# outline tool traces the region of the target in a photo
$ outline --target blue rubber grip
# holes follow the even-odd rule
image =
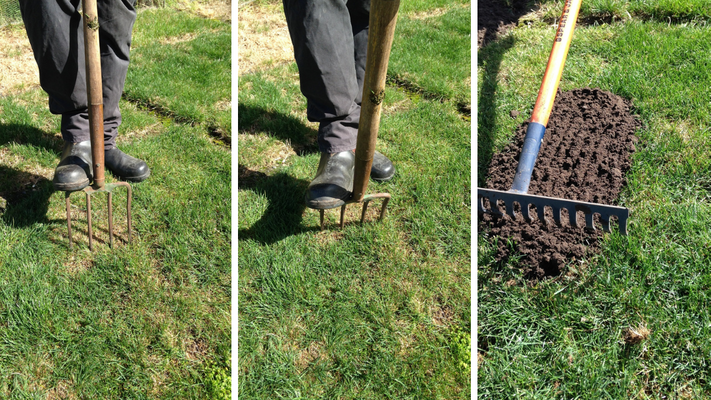
[[[512,187],[510,192],[521,193],[527,193],[531,177],[546,128],[543,124],[532,122],[528,125],[520,158],[517,168]]]

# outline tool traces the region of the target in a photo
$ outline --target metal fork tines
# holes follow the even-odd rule
[[[119,187],[125,187],[127,190],[127,230],[128,243],[131,244],[131,205],[132,193],[131,186],[126,182],[108,183],[99,188],[94,188],[90,186],[83,189],[86,195],[87,207],[87,219],[88,241],[90,250],[93,251],[93,240],[92,217],[91,197],[98,193],[108,193],[107,205],[108,211],[108,218],[109,246],[113,249],[113,212],[112,195],[114,190]],[[69,246],[71,250],[73,243],[71,225],[71,211],[70,196],[72,192],[65,192]]]

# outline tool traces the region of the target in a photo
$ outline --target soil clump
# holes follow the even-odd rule
[[[558,93],[531,179],[528,194],[613,205],[626,183],[625,175],[631,166],[630,158],[635,149],[636,138],[634,133],[642,124],[631,112],[631,102],[614,94],[597,89],[584,88]],[[561,225],[554,225],[551,213],[547,210],[548,225],[535,220],[528,224],[518,212],[516,220],[512,220],[508,215],[501,218],[488,214],[480,215],[479,230],[486,233],[487,241],[499,236],[495,257],[496,263],[505,263],[512,257],[522,256],[518,263],[527,278],[536,279],[560,275],[566,264],[599,252],[599,239],[602,234],[600,225],[593,233],[582,227],[576,228],[569,225],[564,211]],[[493,156],[487,175],[487,189],[510,190],[528,124],[527,122],[517,128],[515,139],[499,153]],[[582,212],[577,219],[582,222]]]

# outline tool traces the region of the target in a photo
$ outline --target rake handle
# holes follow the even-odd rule
[[[353,198],[356,202],[362,201],[366,192],[373,159],[379,126],[388,62],[392,45],[400,0],[372,0],[371,5],[369,23],[369,32],[361,109],[355,156],[355,162]]]
[[[105,184],[104,161],[104,135],[103,112],[103,99],[100,52],[98,12],[96,0],[83,0],[83,24],[84,36],[88,110],[90,129],[91,150],[93,163],[92,167],[93,173],[93,188],[98,189],[103,188]]]
[[[582,0],[566,0],[542,82],[526,134],[523,147],[511,191],[517,193],[527,193],[531,177],[554,102],[572,38]]]

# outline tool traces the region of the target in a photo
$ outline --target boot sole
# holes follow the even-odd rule
[[[89,178],[84,181],[69,183],[61,183],[53,182],[53,185],[56,190],[61,191],[70,192],[77,191],[81,190],[89,185]]]
[[[338,207],[344,205],[350,196],[350,194],[342,199],[335,199],[327,201],[317,201],[308,199],[308,193],[305,197],[306,206],[312,209],[330,209]]]
[[[140,176],[132,177],[125,177],[114,174],[115,176],[121,180],[127,181],[130,182],[141,182],[145,180],[150,176],[150,172]]]

